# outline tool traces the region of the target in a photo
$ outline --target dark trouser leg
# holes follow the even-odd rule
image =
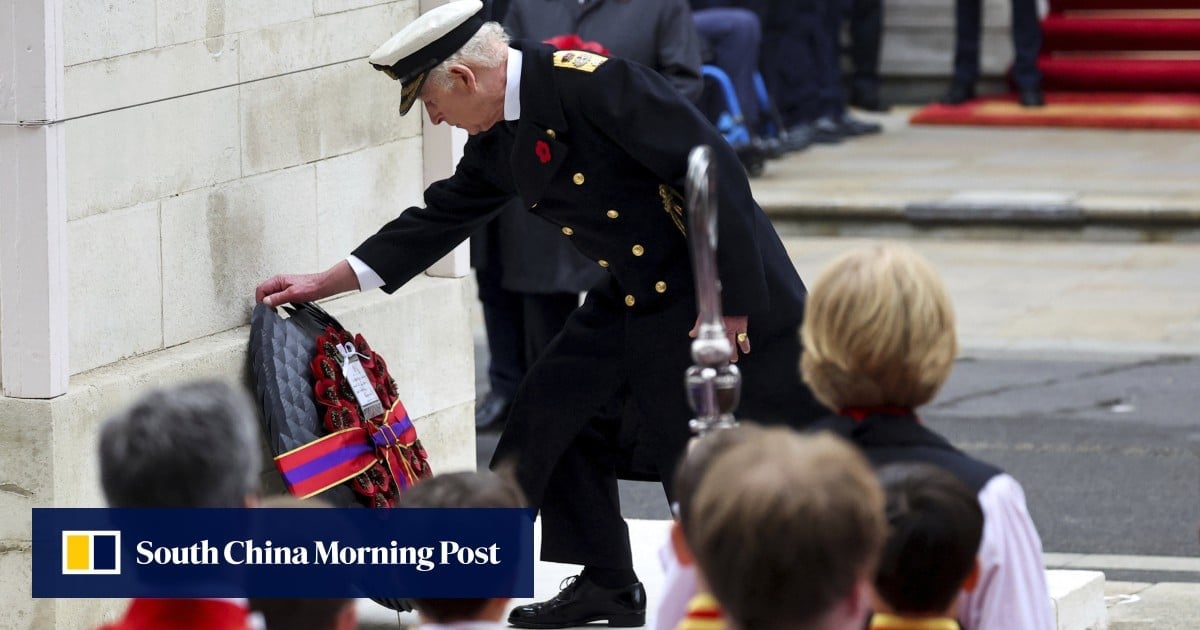
[[[749,10],[732,8],[714,8],[694,12],[694,19],[697,30],[711,45],[715,58],[715,64],[727,73],[734,85],[746,124],[753,129],[758,127],[760,112],[754,81],[754,75],[758,67],[758,53],[762,36],[758,17]]]
[[[819,27],[818,10],[812,0],[772,0],[769,19],[763,22],[763,43],[760,54],[760,68],[768,89],[775,101],[785,127],[814,121],[820,114],[818,105],[819,69],[819,54],[816,32]]]
[[[604,419],[617,417],[624,387],[625,309],[603,291],[591,291],[584,305],[574,312],[564,328],[530,370],[518,392],[491,466],[513,462],[521,486],[532,506],[542,510],[543,560],[617,568],[612,560],[630,557],[627,533],[615,496],[615,454],[608,440],[616,429],[615,421]]]
[[[1041,83],[1041,74],[1037,66],[1037,58],[1042,45],[1042,35],[1036,0],[1012,0],[1012,31],[1014,50],[1014,59],[1013,74],[1015,83],[1021,88],[1039,88]]]
[[[841,0],[821,0],[818,7],[818,24],[814,34],[817,50],[817,74],[819,107],[820,115],[840,119],[846,110],[846,98],[842,87],[840,63],[840,27],[842,15]]]
[[[851,56],[854,69],[853,81],[855,90],[877,92],[879,87],[879,66],[883,29],[883,0],[851,0],[849,27],[851,43]]]
[[[514,396],[527,368],[524,352],[524,328],[522,299],[520,294],[505,290],[501,283],[503,269],[498,255],[490,256],[486,264],[476,269],[478,288],[478,297],[481,302],[490,357],[488,369],[488,379],[493,394],[511,400]],[[489,253],[498,249],[494,246],[489,248]],[[484,229],[493,229],[494,222]],[[492,238],[491,243],[497,243],[498,239]]]
[[[560,460],[551,477],[541,506],[542,524],[542,560],[608,569],[629,569],[633,567],[627,526],[621,514],[617,483],[614,452],[618,418],[596,419],[581,432]]]
[[[979,77],[982,0],[956,0],[956,40],[954,60],[954,82],[968,84],[974,84]]]

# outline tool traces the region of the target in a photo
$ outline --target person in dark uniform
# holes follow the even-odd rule
[[[579,304],[579,295],[601,280],[605,271],[578,252],[556,227],[532,215],[523,204],[515,199],[501,215],[471,237],[471,248],[488,341],[490,359],[488,369],[490,390],[476,409],[476,427],[481,430],[498,426],[506,417],[520,381]],[[617,56],[646,65],[660,73],[688,98],[695,101],[702,90],[700,43],[685,0],[588,0],[514,0],[508,3],[504,26],[513,38],[543,41],[554,37],[574,34],[586,41],[596,42]]]
[[[492,464],[512,461],[523,492],[542,515],[542,560],[583,565],[580,575],[551,600],[516,608],[508,620],[519,627],[558,628],[600,620],[624,627],[644,625],[646,593],[634,574],[627,528],[620,512],[616,478],[660,479],[670,498],[672,471],[690,435],[683,374],[691,362],[689,333],[698,321],[682,194],[690,150],[708,144],[714,152],[720,245],[717,259],[726,328],[745,380],[740,412],[763,422],[802,425],[826,413],[799,381],[797,328],[803,316],[805,289],[772,225],[751,196],[748,181],[735,154],[713,126],[660,75],[641,65],[580,51],[559,51],[540,43],[510,42],[499,24],[482,22],[479,0],[459,0],[430,11],[399,32],[369,58],[374,67],[401,81],[402,114],[420,97],[433,123],[450,123],[472,134],[454,175],[427,188],[424,207],[410,207],[355,249],[352,256],[321,273],[275,276],[258,286],[255,298],[271,306],[378,287],[392,293],[490,220],[513,197],[554,226],[606,273],[529,372],[518,391]]]
[[[1044,98],[1041,87],[1041,73],[1037,66],[1037,59],[1042,43],[1042,35],[1036,0],[1010,0],[1012,12],[1012,38],[1014,50],[1013,80],[1017,87],[1019,103],[1027,107],[1044,106]],[[982,0],[956,0],[956,42],[954,60],[953,80],[942,102],[948,104],[960,104],[975,98],[975,84],[979,77],[980,65],[982,15]]]

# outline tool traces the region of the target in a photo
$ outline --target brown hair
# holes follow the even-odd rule
[[[836,258],[819,276],[808,296],[802,329],[803,349],[800,372],[818,400],[835,410],[851,406],[882,406],[917,407],[929,401],[946,381],[956,355],[955,322],[952,306],[940,277],[927,260],[905,245],[879,244],[856,248]]]
[[[719,456],[704,476],[687,516],[691,522],[687,540],[712,591],[736,626],[758,630],[801,627],[820,619],[863,580],[869,580],[886,533],[883,494],[867,461],[849,443],[830,434],[800,435],[783,428],[768,428]]]
[[[877,595],[899,615],[942,615],[948,610],[974,568],[982,536],[984,517],[977,498],[962,482],[945,470],[924,463],[899,463],[882,467],[878,472],[886,497],[886,510],[890,531],[880,561],[875,582]]]
[[[485,472],[462,472],[441,474],[423,481],[401,495],[399,506],[403,508],[521,508],[527,506],[527,501],[518,486],[508,473]],[[418,611],[434,623],[448,623],[474,620],[491,600],[484,598],[429,598],[412,600]]]
[[[689,444],[688,449],[677,466],[673,483],[673,494],[675,498],[674,513],[686,534],[688,521],[684,515],[688,513],[696,491],[705,473],[716,458],[733,447],[750,439],[762,430],[761,426],[753,423],[741,422],[737,426],[715,430],[693,439]]]

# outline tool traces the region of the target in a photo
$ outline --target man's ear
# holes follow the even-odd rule
[[[335,626],[336,630],[354,630],[358,627],[355,600],[352,599],[338,611]]]
[[[456,87],[460,85],[466,89],[467,93],[473,93],[478,89],[477,78],[473,70],[469,67],[463,64],[454,64],[448,67],[448,71],[451,76]]]
[[[695,562],[694,557],[686,540],[680,524],[678,520],[674,520],[671,525],[670,532],[671,545],[678,561],[683,566],[692,566]]]

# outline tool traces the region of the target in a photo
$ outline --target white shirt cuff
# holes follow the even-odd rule
[[[354,255],[351,255],[346,258],[357,278],[360,291],[365,291],[382,287],[385,283],[383,279],[370,267]]]

